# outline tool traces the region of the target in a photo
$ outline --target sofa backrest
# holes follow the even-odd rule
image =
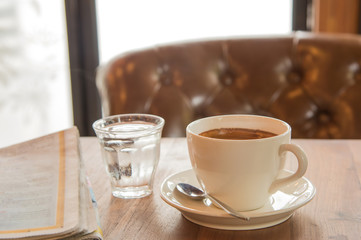
[[[300,32],[285,36],[276,36],[206,40],[169,44],[122,54],[98,69],[97,84],[101,97],[104,116],[126,113],[149,113],[161,116],[166,120],[163,136],[184,136],[187,124],[196,119],[208,116],[224,114],[256,114],[279,118],[289,123],[292,127],[293,138],[361,138],[361,37],[356,35],[317,34]]]

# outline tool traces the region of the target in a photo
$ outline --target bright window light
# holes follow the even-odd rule
[[[235,36],[263,35],[278,34],[286,34],[291,32],[292,12],[292,0],[254,0],[250,1],[240,0],[185,0],[179,1],[157,0],[148,1],[144,0],[121,1],[117,0],[99,0],[97,4],[98,28],[100,55],[100,61],[104,62],[108,60],[119,53],[131,50],[164,43],[186,40]]]

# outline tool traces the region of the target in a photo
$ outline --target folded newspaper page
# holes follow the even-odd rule
[[[35,139],[8,147],[0,149],[0,239],[102,239],[95,199],[86,176],[79,148],[79,135],[77,127],[69,129]]]

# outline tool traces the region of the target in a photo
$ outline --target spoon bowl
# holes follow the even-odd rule
[[[215,198],[215,197],[211,196],[200,189],[190,184],[184,183],[179,183],[176,185],[176,189],[181,193],[195,200],[198,200],[206,198],[210,199],[213,203],[223,209],[224,211],[233,216],[240,219],[249,221],[250,219],[249,217],[245,215],[238,212],[226,204],[222,202]]]
[[[200,189],[192,185],[184,183],[180,183],[176,185],[176,189],[183,194],[195,200],[201,200],[205,198],[206,196],[206,194]]]

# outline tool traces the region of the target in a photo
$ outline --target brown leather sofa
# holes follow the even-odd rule
[[[131,52],[120,55],[98,69],[97,84],[101,97],[104,116],[125,113],[149,113],[162,116],[167,121],[162,136],[184,136],[187,124],[196,119],[212,115],[244,113],[271,116],[284,120],[293,127],[293,138],[361,138],[361,36],[350,35],[317,34],[302,32],[296,32],[290,35],[204,40],[169,44]]]

